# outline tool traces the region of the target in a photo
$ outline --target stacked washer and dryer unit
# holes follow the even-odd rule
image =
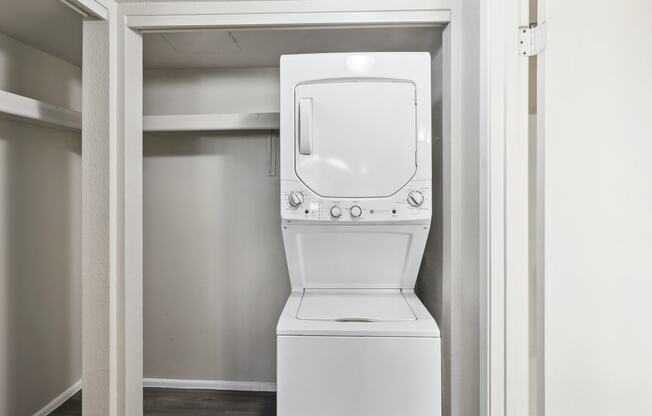
[[[277,326],[278,416],[436,416],[441,414],[440,334],[436,323],[413,291],[430,226],[432,206],[430,60],[429,53],[334,53],[281,56],[281,203],[282,229],[292,290]]]

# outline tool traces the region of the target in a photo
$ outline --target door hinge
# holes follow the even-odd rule
[[[519,27],[519,54],[526,57],[535,56],[544,50],[546,45],[546,28],[545,21],[541,23],[533,23],[529,25]]]

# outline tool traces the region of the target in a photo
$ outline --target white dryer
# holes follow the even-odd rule
[[[432,199],[431,170],[430,57],[428,53],[334,53],[281,56],[281,209],[283,234],[292,291],[277,325],[277,396],[279,416],[440,416],[441,412],[441,344],[438,326],[413,291],[430,226]]]

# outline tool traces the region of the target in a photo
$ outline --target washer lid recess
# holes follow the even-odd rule
[[[342,81],[330,80],[326,82],[317,82],[298,85],[295,90],[295,165],[296,173],[303,183],[321,197],[342,198],[388,197],[405,186],[416,173],[416,124],[416,89],[412,82],[397,80],[360,80]]]
[[[416,317],[400,290],[394,289],[305,289],[296,317],[301,320],[314,320],[348,322],[410,321],[415,321]]]

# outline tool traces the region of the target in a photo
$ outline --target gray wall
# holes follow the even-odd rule
[[[275,381],[276,323],[290,290],[278,211],[279,178],[265,176],[267,164],[267,133],[231,132],[218,134],[158,134],[145,136],[144,163],[144,374],[146,378],[165,378],[252,381]],[[278,111],[278,68],[239,70],[149,70],[144,73],[144,114],[175,114],[226,112]],[[439,199],[435,204],[432,229],[417,286],[418,293],[435,318],[442,322],[442,208]],[[441,51],[433,51],[433,174],[435,188],[441,192],[442,181],[441,148]]]
[[[278,211],[279,176],[267,176],[267,133],[239,132],[206,135],[198,134],[182,136],[168,135],[145,136],[144,148],[144,376],[158,378],[275,382],[276,323],[290,290]]]
[[[168,134],[146,135],[144,139],[144,377],[149,378],[276,382],[276,323],[290,290],[289,280],[282,240],[279,210],[279,176],[266,176],[268,163],[268,133],[245,131],[205,134]],[[154,70],[145,72],[144,113],[171,114],[225,112],[278,111],[278,67],[252,70]]]
[[[81,378],[81,276],[80,272],[81,202],[81,139],[79,133],[40,127],[0,117],[0,253],[0,414],[21,416],[33,414]],[[79,68],[0,34],[0,89],[24,95],[71,108],[80,109],[81,72]]]
[[[416,293],[437,322],[443,339],[449,336],[450,330],[444,309],[444,298],[449,295],[444,293],[443,258],[443,202],[441,197],[435,197],[433,201],[432,217],[430,230],[415,288]],[[432,60],[431,64],[432,104],[432,177],[433,195],[443,195],[443,161],[442,90],[443,75],[442,70],[442,48],[431,52]],[[448,342],[442,342],[442,376],[444,380],[442,396],[442,404],[445,410],[450,408],[450,351]]]
[[[462,163],[461,194],[462,217],[461,230],[461,265],[459,279],[457,286],[457,305],[453,306],[452,323],[455,332],[452,338],[451,377],[451,415],[460,416],[477,416],[480,412],[480,234],[480,104],[481,100],[480,85],[481,25],[481,13],[480,0],[463,0],[462,5],[462,91],[461,114],[462,120],[461,143]]]

